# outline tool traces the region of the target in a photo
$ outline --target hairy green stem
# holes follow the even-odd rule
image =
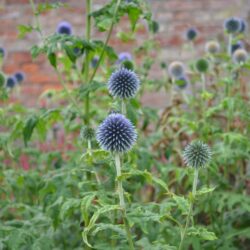
[[[192,216],[193,210],[193,204],[196,194],[197,185],[198,179],[198,170],[196,167],[195,169],[193,182],[192,193],[192,200],[190,201],[190,205],[188,213],[184,230],[181,233],[181,241],[178,249],[181,250],[183,246],[184,241],[186,234],[187,229],[189,225],[190,219],[193,215]]]
[[[109,29],[108,35],[107,36],[102,50],[98,61],[96,66],[90,79],[90,82],[92,82],[100,65],[100,63],[102,60],[107,46],[111,36],[115,22],[116,16],[117,16],[117,12],[118,12],[121,1],[122,0],[118,0],[117,2],[113,16],[113,19]]]
[[[122,214],[124,223],[127,236],[127,239],[129,244],[130,250],[134,250],[135,249],[133,243],[132,236],[130,231],[129,224],[126,217],[126,206],[124,196],[124,192],[122,184],[122,180],[120,179],[121,175],[121,163],[120,156],[117,152],[117,154],[115,154],[115,163],[117,175],[117,187],[119,198],[119,202],[122,209]]]
[[[40,22],[39,19],[39,13],[37,11],[33,0],[29,0],[32,10],[33,14],[34,14],[35,18],[36,27],[35,28],[40,35],[43,41],[43,35]]]
[[[89,42],[91,37],[91,15],[90,17],[91,9],[91,0],[86,0],[86,24],[85,37],[87,42]],[[87,51],[85,52],[84,71],[84,81],[86,85],[89,84],[89,70],[90,58],[89,51]],[[87,126],[89,123],[90,102],[90,100],[89,93],[87,93],[85,100],[85,122]],[[90,82],[91,84],[91,81]]]
[[[122,98],[121,103],[121,113],[126,116],[126,104],[124,100]]]
[[[227,52],[228,50],[228,54],[231,58],[231,48],[233,39],[233,35],[231,34],[229,34],[228,39],[228,45]]]
[[[203,91],[204,93],[206,90],[206,78],[204,73],[202,73],[201,76],[202,85]]]

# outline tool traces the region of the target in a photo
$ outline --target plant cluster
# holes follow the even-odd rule
[[[16,94],[14,86],[25,79],[24,73],[18,72],[11,77],[0,72],[1,107],[0,112],[0,207],[0,249],[12,250],[91,249],[106,249],[183,250],[187,249],[224,250],[248,249],[250,242],[250,220],[249,175],[250,153],[249,77],[250,61],[243,42],[247,39],[247,26],[245,21],[235,17],[227,19],[221,29],[227,41],[214,39],[204,44],[204,52],[198,59],[195,55],[196,39],[201,33],[194,27],[187,30],[185,37],[192,58],[184,64],[178,57],[171,63],[167,58],[162,61],[158,56],[161,49],[156,39],[161,26],[153,18],[147,1],[141,0],[126,1],[112,0],[96,11],[92,11],[92,0],[85,0],[86,22],[84,38],[75,34],[73,25],[66,21],[59,23],[53,35],[45,36],[39,20],[42,13],[59,8],[68,8],[64,3],[45,3],[35,4],[30,0],[34,16],[34,24],[19,26],[20,38],[30,32],[39,33],[40,42],[32,47],[31,52],[34,59],[42,54],[46,55],[57,76],[61,86],[61,90],[48,90],[41,94],[39,101],[43,101],[44,106],[28,108],[15,102],[9,102],[8,98]],[[125,15],[131,27],[127,32],[118,30],[117,36],[123,44],[135,40],[138,30],[145,28],[149,38],[134,50],[118,52],[109,45],[114,28]],[[166,106],[161,110],[141,105],[141,98],[145,92],[166,92]],[[94,40],[91,35],[93,27],[106,34],[105,40]],[[7,60],[6,51],[0,47],[0,62]],[[160,74],[152,76],[153,66],[158,66]]]

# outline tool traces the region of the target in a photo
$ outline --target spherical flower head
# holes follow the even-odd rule
[[[118,57],[119,63],[120,63],[126,60],[130,60],[131,62],[132,58],[132,55],[130,53],[126,52],[123,52],[119,54]]]
[[[181,62],[176,61],[174,62],[173,62],[169,65],[168,70],[169,73],[171,77],[175,79],[179,79],[181,77],[185,75],[185,71],[184,64]]]
[[[216,41],[208,41],[205,45],[205,51],[210,54],[215,54],[219,53],[220,49],[220,44]]]
[[[137,135],[134,127],[131,122],[121,114],[110,114],[101,124],[98,128],[97,130],[96,137],[99,144],[102,149],[115,153],[124,153],[130,150],[135,143],[136,141]]]
[[[247,29],[247,24],[245,20],[244,19],[240,19],[240,22],[241,24],[239,32],[242,33],[244,33]]]
[[[188,41],[192,41],[197,37],[198,33],[197,29],[195,28],[189,28],[186,32],[186,38]]]
[[[190,167],[196,168],[200,168],[204,167],[210,162],[212,153],[211,152],[210,147],[206,144],[200,141],[194,141],[185,147],[183,154],[183,158],[186,165]]]
[[[189,78],[188,80],[187,76],[183,76],[181,77],[175,81],[175,83],[180,89],[184,89],[189,83]]]
[[[248,59],[248,54],[246,50],[244,49],[237,49],[233,54],[233,59],[234,63],[236,63],[240,64],[245,63]]]
[[[57,27],[57,33],[61,34],[70,35],[72,34],[72,27],[70,23],[66,21],[63,21],[59,23]]]
[[[197,59],[196,65],[195,65],[198,72],[202,73],[206,73],[207,72],[209,68],[209,64],[207,60],[203,58],[202,58],[198,60]]]
[[[17,82],[15,77],[11,76],[9,76],[6,81],[6,87],[10,89],[14,87],[15,86]]]
[[[95,136],[95,130],[93,128],[89,127],[82,127],[80,133],[80,137],[82,141],[84,141],[93,140],[93,139]]]
[[[224,23],[224,29],[227,33],[231,34],[239,32],[241,28],[241,20],[238,18],[233,17],[226,19]]]
[[[236,50],[241,49],[245,48],[244,47],[244,43],[241,41],[237,41],[237,43],[231,45],[231,54],[233,54]]]
[[[114,72],[112,74],[108,82],[108,88],[110,93],[113,97],[117,97],[123,99],[131,98],[134,97],[138,90],[140,86],[140,81],[137,75],[131,70],[125,68],[121,68]]]
[[[14,75],[14,76],[16,79],[17,83],[19,83],[19,84],[23,82],[25,78],[25,76],[23,72],[16,72]]]
[[[0,58],[4,58],[6,53],[4,48],[0,47]]]

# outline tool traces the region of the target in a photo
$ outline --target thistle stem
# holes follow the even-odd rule
[[[117,152],[117,154],[115,154],[115,163],[117,175],[117,187],[119,198],[119,202],[122,209],[123,222],[124,222],[126,232],[130,250],[134,250],[135,249],[133,243],[132,236],[130,231],[129,224],[126,217],[126,206],[124,196],[124,192],[122,184],[122,180],[120,179],[121,175],[121,163],[120,156]]]
[[[93,73],[91,77],[90,78],[90,82],[92,82],[100,65],[101,60],[102,61],[104,54],[105,51],[111,36],[115,22],[121,1],[122,0],[117,0],[117,2],[113,16],[113,19],[109,29],[108,35],[107,36],[103,47],[98,61]]]
[[[193,210],[193,205],[196,193],[198,178],[198,170],[196,167],[195,169],[193,182],[192,193],[192,200],[191,200],[189,209],[184,230],[181,233],[181,241],[178,249],[181,250],[183,246],[184,241],[186,234],[187,229],[189,225],[190,219],[193,215],[192,216]]]
[[[86,41],[88,42],[90,41],[91,33],[91,15],[90,17],[91,9],[91,0],[86,0],[86,28],[85,33]],[[84,81],[87,86],[91,81],[89,83],[89,71],[90,57],[89,52],[87,49],[85,53],[84,70]],[[85,100],[85,122],[87,126],[89,123],[90,102],[89,93],[87,93]]]
[[[202,84],[203,92],[207,91],[206,90],[206,78],[204,73],[202,73],[201,76]]]
[[[229,34],[228,39],[228,46],[227,51],[228,49],[228,55],[231,56],[231,48],[233,39],[233,35],[231,34]]]
[[[121,103],[121,113],[126,116],[126,104],[124,100],[122,98]]]

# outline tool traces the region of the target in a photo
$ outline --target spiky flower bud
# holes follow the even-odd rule
[[[14,87],[15,86],[17,82],[15,78],[16,77],[10,76],[9,76],[6,81],[6,87],[10,89]]]
[[[72,33],[72,27],[70,23],[66,21],[63,21],[59,23],[57,27],[57,33],[62,34],[71,35]]]
[[[132,58],[132,55],[128,52],[122,52],[118,55],[118,59],[119,63],[120,63],[126,60],[130,60],[131,62]]]
[[[134,65],[132,61],[128,60],[124,60],[121,64],[123,65],[121,66],[129,70],[134,70]]]
[[[110,93],[113,97],[117,97],[123,99],[130,98],[134,97],[138,90],[140,85],[140,81],[137,75],[131,70],[129,70],[125,68],[121,68],[114,72],[112,74],[108,82],[108,88]]]
[[[227,19],[226,19],[224,23],[224,30],[228,33],[236,33],[240,31],[241,27],[241,22],[239,18],[232,17]]]
[[[134,127],[131,122],[121,114],[110,114],[100,125],[97,130],[96,136],[99,144],[102,149],[116,153],[122,153],[126,152],[131,149],[134,144],[136,141],[137,135]]]
[[[246,62],[248,58],[248,54],[246,50],[244,49],[237,49],[233,54],[233,59],[234,63],[239,63],[237,64],[244,63]]]
[[[156,34],[159,30],[160,27],[158,22],[154,20],[151,22],[150,22],[149,26],[149,30],[154,34]]]
[[[243,49],[244,47],[244,43],[241,41],[237,41],[237,42],[231,45],[231,53],[232,55],[235,51],[239,49]]]
[[[95,136],[95,130],[93,128],[89,127],[82,127],[80,133],[80,137],[82,141],[92,140]]]
[[[198,60],[197,61],[195,65],[196,68],[198,72],[202,73],[206,73],[207,72],[209,68],[209,64],[207,60],[203,58],[202,58]]]
[[[193,141],[185,147],[183,154],[183,158],[186,165],[190,167],[199,168],[204,167],[210,162],[212,153],[211,152],[210,147],[206,144],[200,141]]]
[[[14,75],[14,76],[16,79],[17,83],[19,83],[19,84],[23,82],[25,78],[25,76],[23,72],[16,72]]]
[[[188,41],[192,41],[197,37],[198,33],[197,29],[195,28],[189,28],[186,32],[186,38]]]
[[[184,89],[189,83],[189,80],[187,76],[183,76],[181,77],[175,81],[175,83],[180,89]]]
[[[0,58],[4,58],[6,53],[4,48],[0,47]]]
[[[175,79],[179,79],[181,77],[185,75],[185,71],[184,64],[182,62],[176,61],[174,62],[173,62],[169,65],[168,70],[169,73],[171,77]]]
[[[219,53],[220,49],[220,44],[216,41],[208,41],[205,45],[205,50],[206,52],[211,54],[215,54]]]

